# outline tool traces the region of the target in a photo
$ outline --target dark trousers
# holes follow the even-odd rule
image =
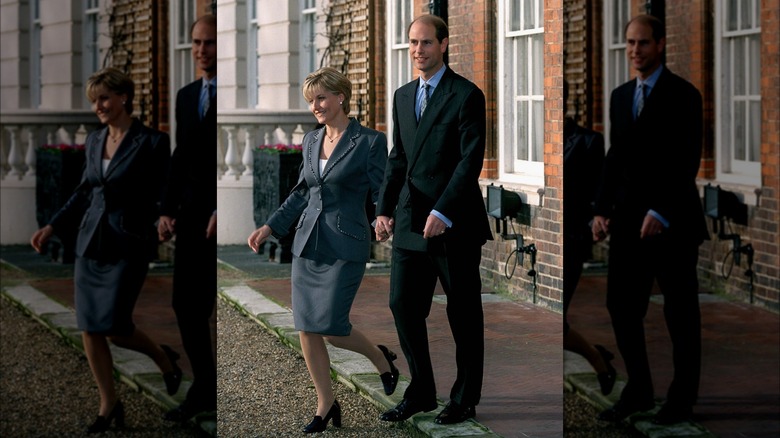
[[[643,240],[638,239],[638,232],[630,234],[613,232],[610,242],[607,303],[618,347],[627,368],[628,382],[620,396],[625,403],[646,405],[653,402],[653,387],[648,360],[643,320],[647,312],[653,281],[657,282],[664,299],[664,316],[673,347],[674,377],[667,394],[667,402],[681,407],[692,407],[696,402],[700,377],[701,353],[701,328],[697,274],[698,244],[673,239],[666,233]]]
[[[213,348],[213,330],[210,320],[215,308],[217,286],[216,281],[216,240],[205,238],[206,226],[189,229],[183,229],[178,225],[175,246],[173,288],[173,308],[175,312],[184,348],[192,367],[194,376],[193,383],[187,394],[187,401],[200,408],[207,410],[216,409],[216,367]]]
[[[391,282],[390,305],[394,318],[402,350],[408,362],[411,374],[411,382],[403,397],[426,404],[436,401],[436,390],[429,349],[426,319],[429,315],[437,279],[441,282],[447,297],[447,316],[456,347],[457,376],[450,393],[450,399],[462,405],[477,405],[480,399],[483,375],[484,343],[484,327],[481,297],[481,281],[479,270],[482,249],[478,246],[448,248],[444,255],[435,255],[431,253],[394,248],[391,269]]]

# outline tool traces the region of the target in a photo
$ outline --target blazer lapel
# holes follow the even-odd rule
[[[140,147],[147,135],[140,133],[135,121],[131,128],[127,133],[126,138],[114,154],[104,175],[104,179],[108,179],[123,162],[131,158]],[[130,137],[130,144],[127,143],[127,137]]]
[[[106,139],[108,131],[108,127],[105,127],[98,131],[97,135],[93,139],[93,144],[86,148],[90,156],[88,161],[92,167],[91,172],[95,175],[97,175],[99,179],[103,179],[102,159],[106,143]]]
[[[313,132],[313,135],[308,136],[308,142],[304,147],[308,152],[306,159],[309,168],[315,179],[318,183],[322,183],[319,168],[319,158],[321,151],[322,140],[321,139],[324,135],[324,131],[325,127],[323,127]]]
[[[439,114],[444,110],[446,102],[450,101],[450,97],[452,94],[452,81],[450,75],[451,71],[448,67],[430,98],[424,114],[421,118],[418,125],[414,141],[415,147],[410,156],[409,163],[409,168],[412,169],[419,156],[425,142]]]
[[[321,177],[324,181],[325,178],[339,162],[345,158],[356,146],[356,140],[360,133],[360,130],[355,119],[352,119],[349,124],[345,133],[339,141],[330,156]]]

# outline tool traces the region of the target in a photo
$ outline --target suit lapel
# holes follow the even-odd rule
[[[325,126],[315,131],[313,135],[308,136],[308,143],[304,146],[308,153],[306,160],[309,168],[315,179],[318,183],[322,182],[319,169],[319,158],[321,151],[322,139],[324,135]]]
[[[104,149],[106,145],[106,139],[108,131],[108,127],[106,127],[101,129],[93,139],[93,144],[86,148],[90,156],[88,161],[92,167],[91,171],[94,175],[98,175],[99,179],[103,179],[102,157],[104,153]]]
[[[337,144],[330,156],[321,177],[324,180],[334,167],[348,155],[356,146],[356,140],[359,135],[360,130],[356,120],[352,119],[349,124],[346,131]],[[318,145],[322,145],[321,141]]]
[[[409,168],[412,169],[418,158],[429,134],[440,113],[444,110],[446,102],[451,100],[453,82],[450,75],[452,71],[448,68],[445,72],[430,98],[424,114],[421,118],[417,127],[414,143],[415,147],[410,156],[409,163]]]
[[[111,176],[122,163],[132,157],[146,138],[148,136],[139,132],[138,122],[134,122],[131,128],[127,133],[122,143],[112,158],[104,175],[105,180],[109,179]]]

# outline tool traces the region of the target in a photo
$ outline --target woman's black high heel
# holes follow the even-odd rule
[[[94,423],[86,429],[88,434],[105,432],[110,426],[112,421],[115,421],[116,427],[124,427],[124,409],[121,401],[117,401],[110,413],[106,416],[98,416]]]
[[[166,390],[169,395],[174,395],[178,391],[183,375],[182,371],[176,362],[180,357],[180,355],[167,345],[160,345],[171,363],[174,371],[163,373],[163,378],[166,385]]]
[[[320,416],[315,416],[311,422],[303,429],[303,433],[312,433],[325,431],[328,423],[332,418],[333,425],[336,427],[341,427],[341,408],[336,399],[333,404],[324,418],[324,419]]]
[[[396,354],[389,350],[383,345],[377,345],[384,355],[390,366],[391,370],[390,372],[381,373],[380,377],[383,384],[385,394],[389,395],[393,394],[397,385],[399,378],[399,370],[394,366],[393,361],[397,359]]]
[[[601,388],[602,395],[608,395],[612,390],[616,381],[617,373],[615,369],[610,362],[614,359],[614,355],[601,345],[593,345],[600,354],[607,368],[606,372],[597,373],[597,377]]]

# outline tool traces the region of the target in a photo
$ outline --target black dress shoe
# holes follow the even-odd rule
[[[609,408],[603,411],[598,415],[598,419],[602,421],[619,422],[640,411],[647,411],[653,409],[654,405],[652,402],[645,404],[630,404],[620,400]]]
[[[322,432],[326,430],[328,422],[332,419],[333,425],[338,428],[341,427],[341,407],[335,399],[333,404],[324,418],[320,416],[315,416],[311,422],[303,429],[303,433],[311,433]]]
[[[217,408],[204,406],[200,404],[193,403],[188,400],[186,400],[175,408],[171,409],[163,415],[163,420],[182,423],[187,421],[197,415],[203,412],[213,411]]]
[[[451,400],[444,409],[437,416],[434,421],[437,424],[454,424],[464,422],[470,418],[474,418],[476,414],[474,406],[463,406]]]
[[[382,345],[376,346],[381,350],[386,360],[388,361],[391,371],[383,373],[380,376],[384,389],[385,395],[393,395],[399,379],[399,370],[394,366],[393,361],[397,359],[397,355]]]
[[[125,414],[123,405],[121,401],[117,401],[111,411],[107,416],[98,416],[93,424],[89,426],[86,432],[87,434],[100,433],[106,431],[110,426],[112,421],[114,421],[117,427],[124,427],[124,418]]]
[[[692,420],[692,407],[688,406],[682,406],[670,404],[667,401],[655,415],[653,421],[654,424],[663,425],[669,425]]]
[[[183,375],[182,371],[176,362],[180,357],[180,355],[167,345],[160,345],[171,363],[173,367],[173,371],[169,372],[163,374],[163,378],[166,385],[166,390],[169,395],[174,395],[178,391]]]
[[[397,406],[381,414],[380,420],[394,422],[403,421],[420,412],[427,412],[435,410],[438,406],[435,401],[429,404],[425,404],[404,398]]]
[[[614,359],[614,355],[601,345],[594,345],[594,346],[601,356],[607,368],[607,372],[598,373],[597,376],[600,386],[602,394],[606,395],[610,394],[616,381],[617,373],[616,369],[612,365],[610,361]]]

